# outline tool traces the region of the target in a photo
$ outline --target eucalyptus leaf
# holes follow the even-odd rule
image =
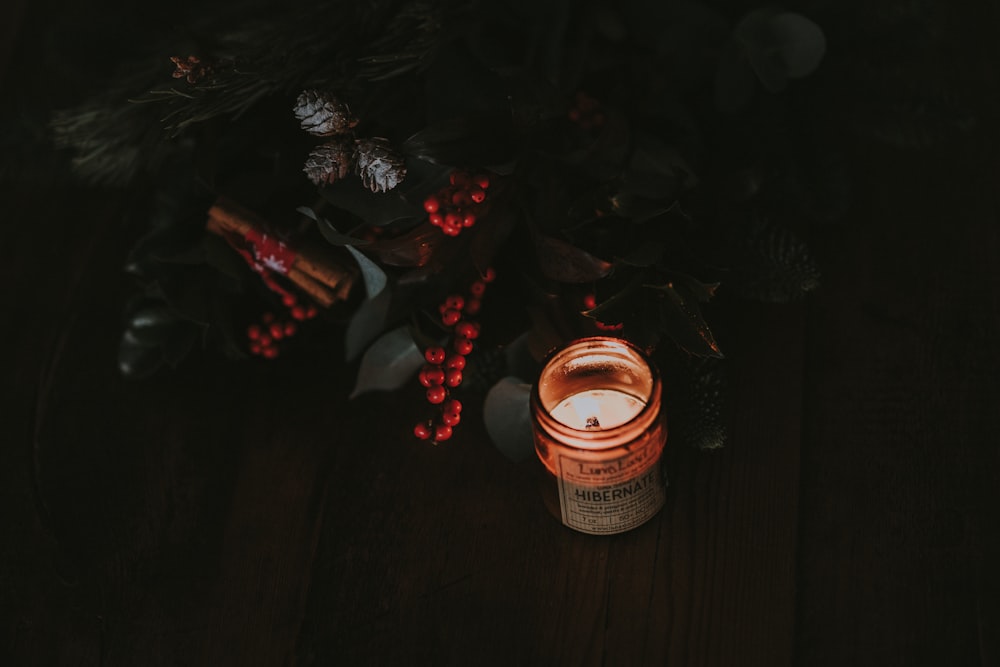
[[[391,298],[391,290],[385,289],[376,298],[364,300],[353,315],[347,327],[345,334],[345,356],[348,361],[355,359],[364,349],[366,345],[381,333],[385,326]]]
[[[800,78],[813,72],[819,65],[826,51],[826,39],[821,27],[811,20],[800,14],[791,12],[784,12],[771,18],[767,23],[773,38],[778,45],[787,76],[793,78]]]
[[[120,340],[118,354],[118,366],[121,373],[127,378],[141,378],[150,376],[158,370],[164,363],[163,356],[158,346],[146,344],[137,339],[127,330]]]
[[[388,279],[386,273],[375,263],[360,251],[351,246],[346,246],[347,250],[352,254],[358,263],[361,270],[366,290],[366,295],[369,300],[373,299],[383,292],[387,284]]]
[[[138,344],[147,345],[156,345],[163,342],[177,325],[179,320],[165,303],[142,307],[129,317],[128,332]]]
[[[807,75],[817,68],[826,50],[826,38],[821,28],[805,16],[792,12],[785,12],[773,7],[756,9],[745,16],[734,31],[734,35],[744,51],[754,71],[766,89],[772,92],[778,92],[784,89],[788,78],[797,78]]]
[[[366,351],[361,361],[355,386],[351,394],[350,398],[375,390],[394,390],[404,385],[424,363],[424,357],[406,326],[402,326],[382,334]]]
[[[520,378],[508,376],[497,382],[486,395],[483,406],[483,416],[487,432],[497,449],[509,459],[516,462],[525,461],[535,454],[530,409],[530,396],[532,385],[524,383]]]

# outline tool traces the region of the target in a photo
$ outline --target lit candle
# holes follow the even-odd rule
[[[547,472],[547,487],[554,490],[559,503],[550,502],[550,508],[571,528],[591,534],[609,534],[627,531],[649,520],[664,504],[665,486],[660,461],[667,431],[660,408],[662,390],[659,374],[643,352],[623,339],[594,337],[575,341],[550,355],[531,394],[531,410],[536,451]]]

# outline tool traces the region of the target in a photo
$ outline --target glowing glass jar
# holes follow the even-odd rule
[[[535,450],[544,467],[543,494],[550,509],[568,527],[590,534],[612,534],[627,531],[649,520],[662,508],[665,498],[665,481],[660,462],[667,434],[665,420],[661,412],[662,387],[659,372],[642,350],[624,340],[608,337],[591,337],[574,341],[550,354],[530,398]]]

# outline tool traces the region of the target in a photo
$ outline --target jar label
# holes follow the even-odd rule
[[[579,531],[592,534],[612,534],[627,531],[647,521],[663,506],[665,499],[665,485],[658,455],[653,461],[648,460],[650,452],[647,448],[615,459],[596,461],[577,458],[559,453],[556,458],[558,487],[563,524]]]

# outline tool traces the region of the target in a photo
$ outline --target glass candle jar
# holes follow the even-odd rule
[[[611,534],[627,531],[649,520],[662,508],[665,497],[665,482],[660,463],[667,432],[661,409],[662,388],[659,373],[643,351],[625,340],[608,337],[591,337],[574,341],[549,355],[530,397],[535,450],[544,467],[543,493],[549,495],[548,507],[570,528],[590,534]],[[552,501],[553,490],[559,505]]]

